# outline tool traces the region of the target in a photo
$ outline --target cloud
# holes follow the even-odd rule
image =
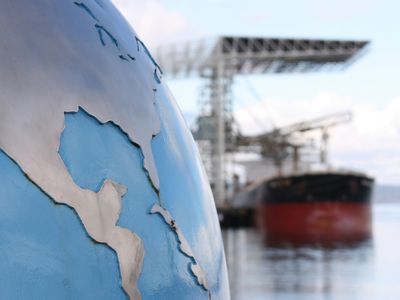
[[[148,0],[144,1],[134,0],[113,0],[113,2],[136,31],[143,41],[151,47],[161,45],[167,43],[192,39],[197,36],[201,35],[201,31],[193,26],[186,17],[179,12],[168,8],[158,0]]]
[[[280,127],[291,123],[314,118],[335,112],[349,110],[353,111],[353,122],[335,127],[331,131],[329,143],[330,159],[334,165],[364,171],[376,177],[379,182],[391,184],[400,184],[400,117],[400,96],[385,106],[377,104],[355,102],[351,97],[338,95],[334,93],[322,93],[311,100],[271,99],[241,108],[235,112],[235,117],[247,134],[256,134],[262,131],[253,119],[265,120],[266,108]]]

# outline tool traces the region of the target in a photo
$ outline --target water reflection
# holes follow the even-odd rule
[[[368,290],[368,286],[370,270],[374,266],[369,262],[372,260],[373,250],[371,241],[353,244],[327,247],[321,245],[295,246],[287,244],[280,246],[263,242],[258,232],[253,229],[244,229],[240,230],[224,230],[223,235],[230,278],[232,300],[248,299],[252,300],[263,299],[352,299],[354,292],[360,289]]]

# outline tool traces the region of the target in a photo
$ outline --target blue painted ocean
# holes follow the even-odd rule
[[[273,299],[279,300],[350,299],[374,299],[391,300],[400,299],[400,204],[394,198],[399,189],[393,190],[378,187],[373,206],[373,240],[355,246],[330,249],[315,247],[291,248],[273,248],[264,245],[257,231],[253,229],[231,230],[225,230],[223,234],[230,278],[232,300],[250,300]]]

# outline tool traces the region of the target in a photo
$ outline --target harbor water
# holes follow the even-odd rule
[[[279,300],[340,299],[383,299],[388,300],[400,299],[400,203],[373,203],[373,239],[354,245],[343,245],[339,247],[329,248],[318,246],[296,247],[285,246],[285,247],[268,246],[255,229],[224,230],[223,235],[230,279],[232,300],[250,300],[273,299]]]

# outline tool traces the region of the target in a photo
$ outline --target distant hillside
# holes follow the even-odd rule
[[[389,202],[391,203],[396,202],[400,202],[400,186],[380,185],[376,185],[374,189],[373,196],[373,198],[372,198],[374,202]]]

